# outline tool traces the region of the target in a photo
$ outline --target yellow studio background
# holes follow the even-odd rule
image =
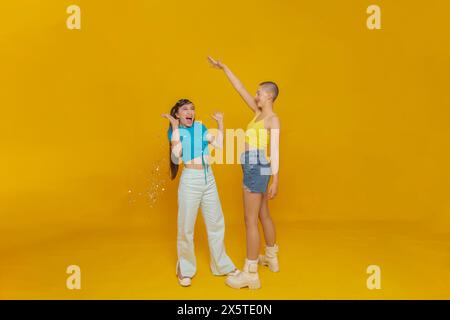
[[[446,15],[450,7],[446,1],[295,1],[220,1],[44,1],[3,1],[0,5],[1,116],[0,253],[0,299],[158,298],[303,299],[365,298],[370,299],[426,298],[450,299],[450,202],[448,195],[450,184],[450,129],[449,122],[450,26]],[[176,242],[177,181],[169,181],[168,164],[167,120],[160,118],[180,98],[190,98],[196,105],[197,118],[212,128],[216,124],[210,116],[214,110],[225,111],[225,128],[244,128],[253,115],[221,73],[208,67],[206,55],[217,57],[229,65],[253,94],[261,81],[274,80],[280,87],[280,95],[274,107],[281,120],[281,160],[279,193],[270,208],[277,227],[282,272],[275,274],[261,270],[262,290],[231,290],[209,272],[206,236],[200,213],[196,230],[198,273],[191,288],[180,288],[175,278]],[[241,168],[238,164],[213,166],[225,215],[227,249],[239,268],[246,254],[241,189]],[[79,264],[82,272],[82,290],[66,289],[66,267]],[[382,30],[368,30],[366,8],[373,3],[381,7]],[[381,266],[382,290],[368,290],[366,267],[373,264]],[[66,8],[73,3],[81,7],[81,30],[68,30]]]

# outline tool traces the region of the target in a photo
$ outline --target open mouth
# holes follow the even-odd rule
[[[185,118],[187,125],[192,125],[193,121],[193,118],[191,117],[187,117]]]

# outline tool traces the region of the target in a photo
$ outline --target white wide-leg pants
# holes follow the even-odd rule
[[[194,228],[199,207],[200,207],[203,215],[207,231],[210,254],[210,265],[212,273],[216,275],[224,275],[234,270],[235,266],[225,251],[224,238],[225,227],[223,214],[214,176],[210,166],[206,174],[206,182],[204,170],[190,169],[184,168],[181,175],[178,191],[178,223],[177,246],[178,260],[177,264],[180,268],[182,277],[193,277],[196,272],[196,259],[194,249]]]

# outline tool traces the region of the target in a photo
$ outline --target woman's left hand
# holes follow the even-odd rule
[[[215,112],[212,116],[212,118],[216,120],[216,121],[220,123],[221,122],[223,122],[223,119],[224,117],[222,112]]]
[[[278,184],[276,183],[271,183],[270,187],[269,185],[268,194],[268,198],[270,199],[274,199],[276,197],[278,190]]]

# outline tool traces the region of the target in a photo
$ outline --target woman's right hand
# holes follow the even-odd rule
[[[169,120],[171,125],[173,129],[178,128],[179,122],[180,121],[172,116],[173,115],[167,114],[162,114],[162,118],[163,117]]]

